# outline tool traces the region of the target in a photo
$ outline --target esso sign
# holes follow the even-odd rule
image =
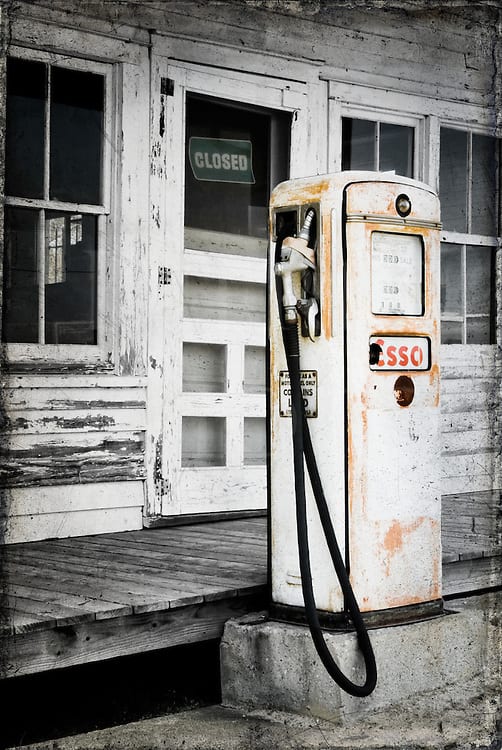
[[[372,336],[369,343],[380,347],[381,351],[379,356],[378,363],[370,364],[370,369],[375,371],[410,370],[426,370],[430,369],[430,339],[427,337]]]

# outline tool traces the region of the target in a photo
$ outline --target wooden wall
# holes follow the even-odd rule
[[[148,447],[146,412],[149,366],[146,346],[148,297],[152,271],[148,262],[150,211],[148,192],[149,63],[148,46],[151,30],[173,59],[305,81],[320,78],[329,82],[329,96],[335,101],[351,95],[356,103],[380,106],[379,91],[393,97],[397,109],[404,97],[414,97],[423,109],[433,108],[436,114],[462,113],[461,121],[485,124],[495,120],[500,54],[496,33],[501,18],[492,3],[472,4],[412,2],[372,9],[372,4],[306,2],[286,3],[264,0],[221,2],[140,1],[116,2],[37,0],[33,2],[7,2],[10,28],[3,36],[23,45],[108,60],[121,68],[118,103],[128,115],[120,124],[116,143],[122,154],[113,182],[118,195],[119,217],[114,242],[118,249],[116,264],[107,271],[116,277],[113,363],[108,373],[47,373],[42,367],[16,374],[16,367],[3,371],[3,440],[0,449],[0,479],[5,491],[3,526],[7,541],[139,527],[144,499],[145,453]],[[443,387],[443,490],[444,494],[500,488],[500,367],[495,347],[442,347]],[[320,171],[330,165],[325,121],[311,122],[312,131],[317,133]],[[374,87],[371,101],[364,100],[363,87]]]

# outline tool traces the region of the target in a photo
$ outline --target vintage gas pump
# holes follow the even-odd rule
[[[272,616],[279,619],[307,621],[319,655],[332,676],[348,693],[368,696],[376,684],[376,666],[366,625],[398,622],[441,613],[440,489],[439,484],[439,201],[429,186],[391,173],[343,172],[285,182],[275,188],[270,202],[271,247],[269,317],[270,374],[270,478]],[[321,627],[355,627],[366,664],[366,682],[358,686],[340,672],[325,644]]]

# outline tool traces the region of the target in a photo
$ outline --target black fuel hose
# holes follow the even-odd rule
[[[305,413],[300,381],[300,360],[298,327],[296,323],[287,324],[282,320],[283,339],[290,377],[294,470],[296,505],[296,514],[300,569],[305,612],[312,639],[320,659],[333,680],[346,692],[357,697],[366,697],[374,690],[377,680],[377,671],[374,653],[337,541],[323,489],[311,441],[309,428]],[[322,526],[335,571],[345,599],[345,607],[355,628],[359,647],[363,655],[367,677],[363,685],[354,684],[339,668],[329,650],[321,627],[314,597],[308,537],[307,507],[305,485],[304,456]]]

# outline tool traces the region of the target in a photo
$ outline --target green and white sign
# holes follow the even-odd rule
[[[189,141],[189,160],[195,179],[204,181],[227,182],[246,184],[251,184],[255,182],[252,165],[252,143],[248,140],[240,140],[196,137],[191,137]]]

